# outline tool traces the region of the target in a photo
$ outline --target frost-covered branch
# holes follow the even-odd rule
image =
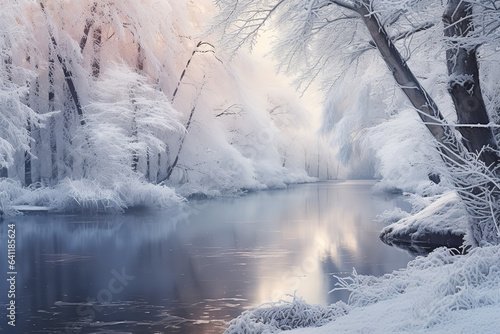
[[[191,55],[186,64],[177,83],[177,85],[173,93],[172,98],[172,103],[175,99],[178,91],[184,77],[185,76],[188,69],[195,54],[200,53],[207,53],[209,52],[215,54],[215,47],[211,44],[207,42],[201,41],[200,40],[196,46],[195,50],[192,51]],[[210,49],[206,50],[200,50],[199,48],[206,45],[210,47]],[[220,60],[216,57],[216,59]]]
[[[410,30],[402,32],[390,37],[393,42],[408,38],[417,33],[420,32],[427,30],[435,26],[436,25],[432,22],[426,22]],[[374,47],[375,47],[374,41],[370,41],[369,44]]]

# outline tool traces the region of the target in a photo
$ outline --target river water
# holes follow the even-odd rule
[[[16,224],[16,327],[14,332],[5,319],[0,322],[0,331],[16,333],[188,333],[199,334],[222,333],[228,322],[245,310],[266,302],[290,298],[294,293],[308,302],[325,305],[348,297],[347,293],[340,291],[330,293],[338,280],[333,276],[347,276],[355,268],[358,273],[380,275],[405,267],[411,256],[405,252],[385,245],[377,238],[382,226],[374,220],[377,214],[394,207],[405,205],[400,197],[376,197],[370,192],[374,182],[350,181],[295,185],[286,189],[251,193],[241,197],[193,202],[181,210],[159,211],[138,211],[120,215],[85,216],[75,215],[47,215],[18,217],[4,220],[0,225],[1,244],[6,245],[8,224]],[[8,287],[6,281],[0,283],[0,299],[5,306]],[[8,273],[6,261],[2,260],[2,272]]]

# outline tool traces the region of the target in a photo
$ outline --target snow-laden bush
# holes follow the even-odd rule
[[[289,330],[297,328],[314,327],[318,327],[326,324],[348,313],[349,307],[345,304],[341,302],[327,307],[323,307],[318,305],[310,305],[301,299],[294,297],[292,301],[281,301],[277,303],[265,304],[258,308],[251,310],[245,312],[237,318],[231,321],[229,327],[224,334],[265,334],[276,333],[285,330]]]

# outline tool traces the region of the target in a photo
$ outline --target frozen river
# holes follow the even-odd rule
[[[375,215],[395,206],[404,205],[399,197],[382,198],[371,194],[372,182],[350,181],[352,182],[293,185],[287,189],[253,193],[237,198],[199,201],[180,211],[141,211],[119,216],[27,216],[4,220],[0,226],[2,245],[7,238],[7,223],[16,224],[17,265],[16,300],[17,310],[16,333],[222,333],[228,321],[247,309],[265,302],[278,300],[294,293],[309,302],[325,305],[348,296],[343,292],[329,293],[337,281],[332,275],[345,276],[355,268],[358,273],[380,275],[405,266],[412,257],[405,252],[385,245],[377,238],[382,226],[374,221]],[[2,304],[6,304],[7,283],[3,279],[0,286]],[[0,331],[9,333],[4,319],[0,324]],[[8,272],[6,261],[2,260],[2,272]]]

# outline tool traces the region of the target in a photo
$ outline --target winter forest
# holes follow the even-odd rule
[[[196,195],[212,196],[237,193],[246,190],[282,187],[286,184],[313,180],[307,174],[324,179],[334,177],[329,150],[307,125],[306,109],[293,90],[273,85],[273,76],[258,70],[256,62],[243,54],[229,54],[215,46],[215,38],[202,35],[214,10],[209,1],[148,1],[144,2],[70,1],[7,1],[2,4],[1,42],[2,128],[1,134],[2,200],[4,211],[9,211],[9,204],[27,204],[48,206],[58,211],[81,209],[93,211],[120,211],[128,207],[141,205],[164,206],[177,203],[182,197]]]
[[[334,291],[346,291],[349,298],[324,305],[313,305],[291,290],[292,300],[271,300],[271,304],[246,306],[224,324],[226,333],[412,333],[491,332],[498,329],[500,306],[500,148],[500,0],[121,0],[0,0],[0,210],[7,217],[14,217],[34,208],[54,214],[125,214],[135,208],[164,209],[183,207],[191,202],[244,197],[250,194],[304,184],[348,180],[374,180],[369,196],[403,200],[406,206],[381,209],[375,214],[382,242],[408,250],[413,257],[406,267],[381,273],[335,275]],[[318,254],[320,267],[336,256],[330,245]],[[326,200],[317,189],[319,205],[333,206],[343,195]],[[294,221],[295,206],[289,202],[285,216]],[[306,200],[306,211],[315,206]],[[318,242],[310,240],[310,246],[316,249]],[[241,209],[242,218],[251,210]]]

